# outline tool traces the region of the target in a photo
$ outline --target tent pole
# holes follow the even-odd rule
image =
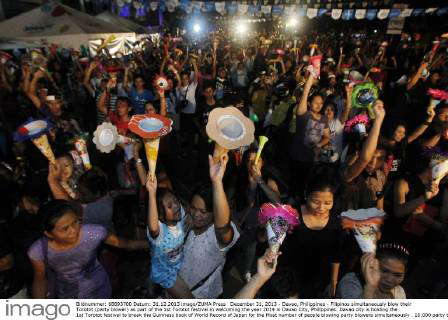
[[[85,1],[83,0],[79,0],[81,11],[86,12],[85,7]]]
[[[3,8],[2,0],[0,0],[0,21],[1,21],[5,20],[5,16]]]

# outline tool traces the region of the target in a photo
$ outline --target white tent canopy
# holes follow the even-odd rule
[[[38,48],[45,47],[44,45],[38,42],[31,41],[27,40],[23,40],[7,37],[0,37],[0,50],[12,50],[17,49],[34,48]]]
[[[123,27],[128,30],[137,34],[145,33],[149,33],[145,27],[138,24],[128,19],[123,18],[115,15],[107,11],[105,11],[95,16],[98,18],[98,19],[109,23]]]
[[[108,39],[113,40],[109,43],[108,48],[111,54],[119,51],[126,53],[131,45],[135,40],[135,33],[119,25],[116,25],[103,21],[84,13],[63,5],[54,0],[50,0],[41,6],[30,11],[22,14],[0,23],[0,37],[11,37],[23,40],[39,41],[45,43],[56,44],[62,47],[70,47],[78,49],[82,45],[90,47],[93,42],[102,42],[101,39]],[[92,47],[90,52],[94,53]]]

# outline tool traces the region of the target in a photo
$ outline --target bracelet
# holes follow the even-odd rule
[[[431,124],[432,123],[427,121],[423,123],[423,125],[430,126]]]
[[[135,159],[135,161],[137,164],[141,164],[142,162],[143,161],[139,158],[140,159]]]

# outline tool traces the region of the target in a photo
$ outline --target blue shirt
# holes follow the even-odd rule
[[[149,101],[153,101],[154,97],[150,90],[145,89],[140,93],[139,94],[135,88],[132,88],[130,93],[129,96],[131,100],[133,108],[134,108],[134,114],[144,114],[145,112],[145,104]]]
[[[174,284],[176,280],[178,272],[183,262],[183,246],[186,235],[185,216],[185,212],[183,208],[181,208],[181,213],[182,219],[174,226],[169,226],[159,221],[159,235],[154,240],[148,230],[147,235],[151,248],[151,279],[165,288],[171,288]]]

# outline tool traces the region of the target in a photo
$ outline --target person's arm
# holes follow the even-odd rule
[[[310,73],[304,87],[304,89],[295,114],[299,116],[305,114],[307,111],[308,96],[314,81],[314,76]]]
[[[341,66],[343,59],[345,55],[343,53],[343,49],[342,46],[340,49],[340,53],[337,66],[336,65],[336,70],[337,74],[341,74],[342,73],[341,70]]]
[[[340,263],[332,263],[331,266],[331,273],[330,277],[331,281],[330,286],[330,297],[333,298],[335,298],[338,281],[340,265]]]
[[[176,79],[177,84],[176,87],[176,88],[180,88],[181,86],[181,78],[180,78],[178,70],[172,65],[169,65],[168,68],[170,70],[173,72]]]
[[[281,253],[277,254],[273,253],[270,249],[267,249],[264,255],[258,259],[257,264],[257,272],[243,288],[235,295],[234,299],[253,299],[262,286],[272,277],[276,270],[278,257]]]
[[[42,103],[40,99],[36,94],[36,90],[37,84],[38,81],[45,76],[45,74],[42,70],[38,70],[34,75],[32,81],[31,81],[29,89],[27,93],[28,98],[29,98],[37,109],[39,109],[42,107]]]
[[[329,128],[327,128],[323,130],[323,132],[322,137],[320,142],[315,145],[315,147],[319,149],[327,145],[330,141],[330,132]]]
[[[167,105],[166,101],[165,92],[162,88],[161,90],[158,90],[159,95],[160,99],[160,115],[165,116],[166,118],[167,112]]]
[[[346,98],[346,102],[342,113],[341,114],[339,119],[342,124],[344,125],[348,118],[351,110],[352,102],[352,98],[353,86],[347,85],[345,86]]]
[[[3,86],[8,92],[12,92],[13,90],[11,85],[10,84],[6,74],[6,69],[2,63],[0,66],[0,75],[1,79],[0,79],[3,84]]]
[[[443,195],[443,203],[440,212],[440,219],[442,222],[443,223],[448,223],[448,188],[445,188]]]
[[[349,183],[359,176],[371,160],[376,150],[381,127],[385,114],[384,106],[382,101],[377,100],[374,105],[375,119],[373,125],[363,146],[363,148],[359,156],[354,163],[347,168],[345,174],[345,180]]]
[[[61,200],[71,200],[71,199],[69,195],[61,185],[57,178],[61,175],[61,170],[58,164],[53,165],[50,162],[49,167],[49,171],[47,179],[50,189],[54,198],[54,199]]]
[[[394,197],[394,210],[395,216],[399,218],[408,215],[412,213],[419,207],[429,200],[436,196],[438,192],[438,186],[435,184],[432,185],[430,190],[426,191],[424,195],[408,201],[406,201],[406,195],[409,191],[409,186],[406,180],[400,178],[397,182],[395,186]]]
[[[408,91],[414,87],[417,83],[421,77],[424,69],[427,68],[428,64],[425,62],[423,62],[419,67],[417,71],[411,78],[408,82],[407,85],[407,89]]]
[[[46,269],[45,264],[43,261],[39,261],[31,259],[30,260],[34,270],[33,274],[32,293],[32,297],[35,299],[43,299],[47,298],[47,281],[45,267]]]
[[[224,153],[216,164],[211,155],[209,155],[210,178],[212,182],[213,198],[213,207],[215,235],[221,247],[226,247],[233,239],[234,235],[234,231],[231,225],[230,211],[223,184],[223,178],[228,160],[228,155]]]
[[[99,99],[97,103],[97,107],[100,112],[106,115],[108,114],[107,102],[108,94],[108,90],[104,90],[101,94]]]
[[[380,279],[381,275],[380,276],[379,261],[375,257],[375,253],[365,253],[361,258],[361,267],[364,279],[366,283],[365,284],[363,292],[363,299],[373,299],[376,297],[376,293]]]
[[[30,85],[30,75],[31,77],[30,67],[27,65],[23,65],[22,70],[22,91],[26,94],[28,93]]]
[[[279,75],[284,76],[282,75],[286,74],[286,68],[282,57],[279,57],[278,60],[279,64],[280,62],[281,68],[281,74]]]
[[[197,83],[199,82],[199,78],[200,76],[198,67],[196,59],[192,59],[192,61],[194,72],[194,82]]]
[[[168,57],[165,57],[162,62],[160,66],[159,73],[159,74],[163,76],[164,75],[164,71],[167,61]]]
[[[149,195],[148,199],[148,216],[147,220],[148,228],[150,234],[153,239],[157,238],[160,232],[159,227],[158,213],[156,195],[157,185],[157,181],[156,177],[151,177],[149,173],[146,184],[146,187]]]
[[[270,202],[275,203],[280,203],[281,199],[280,198],[280,193],[277,185],[274,180],[268,178],[268,183],[264,182],[261,172],[261,165],[260,167],[261,162],[258,162],[258,164],[252,163],[250,168],[250,172],[249,179],[255,181],[254,190],[258,184],[269,200]]]
[[[438,133],[428,139],[421,142],[421,145],[426,148],[433,148],[440,142],[442,135],[442,133]]]
[[[97,67],[97,63],[96,62],[92,62],[86,70],[83,81],[83,84],[86,89],[92,97],[95,96],[95,91],[90,82],[91,77],[93,70]]]
[[[141,158],[139,152],[142,146],[142,141],[137,141],[139,142],[134,143],[134,147],[133,149],[135,164],[140,182],[140,183],[143,187],[146,184],[147,174]]]
[[[124,81],[123,86],[125,91],[128,93],[131,91],[131,83],[129,79],[130,75],[129,76],[130,70],[127,66],[125,69],[124,77]]]
[[[425,122],[418,127],[412,134],[407,137],[408,144],[409,143],[411,143],[420,137],[427,129],[433,120],[435,116],[435,112],[434,109],[429,107],[428,110],[428,116]]]
[[[127,250],[136,250],[147,249],[149,248],[149,244],[147,241],[143,240],[136,240],[121,238],[116,235],[117,234],[109,233],[105,239],[104,242],[105,244],[119,248]]]

